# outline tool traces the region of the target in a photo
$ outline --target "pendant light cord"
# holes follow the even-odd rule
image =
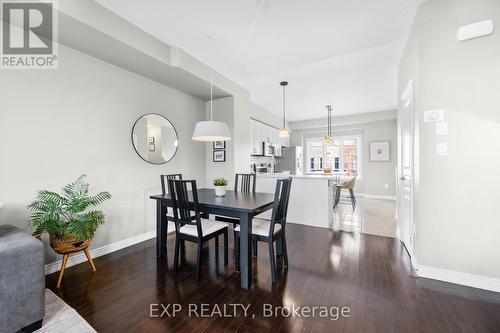
[[[263,4],[267,1],[263,0],[258,0],[259,4],[257,13],[254,18],[254,19],[244,38],[237,49],[232,55],[229,60],[228,63],[232,61],[240,52],[243,48],[252,34],[260,18],[262,10]],[[218,72],[216,72],[211,75],[210,80],[210,120],[213,121],[213,82],[214,78],[221,74]]]
[[[286,98],[285,93],[286,85],[283,85],[283,129],[287,128],[286,127],[285,125],[286,123],[286,113],[285,115],[286,106],[285,108]]]

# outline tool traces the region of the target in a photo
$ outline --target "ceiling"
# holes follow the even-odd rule
[[[179,47],[248,89],[254,102],[279,115],[282,109],[282,94],[279,82],[283,80],[290,81],[287,90],[287,116],[290,121],[317,118],[326,116],[325,104],[333,104],[335,116],[393,109],[397,107],[397,66],[418,5],[422,0],[213,0],[96,0],[101,4],[167,44]]]

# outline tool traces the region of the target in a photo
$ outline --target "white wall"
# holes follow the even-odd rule
[[[196,122],[205,118],[205,102],[191,96],[68,48],[60,44],[59,69],[50,71],[46,70],[1,71],[0,78],[0,201],[6,203],[0,211],[0,223],[16,225],[26,230],[30,229],[27,223],[29,216],[26,206],[32,199],[38,189],[58,190],[65,184],[74,180],[81,174],[88,174],[92,192],[108,190],[114,197],[101,207],[106,215],[106,224],[99,230],[91,247],[95,248],[150,231],[155,230],[155,204],[148,196],[160,192],[159,174],[182,172],[186,178],[195,178],[204,186],[206,178],[204,145],[190,140]],[[170,162],[159,166],[146,163],[135,153],[131,143],[131,128],[137,118],[148,112],[161,113],[174,124],[179,135],[179,150]],[[47,246],[48,262],[55,261],[55,254]]]
[[[395,118],[395,112],[389,111],[387,112],[361,115],[338,117],[333,118],[333,136],[360,135],[362,139],[361,152],[361,162],[362,166],[360,179],[357,179],[355,191],[370,196],[394,198],[396,194],[396,178],[395,169],[397,165],[397,122]],[[322,137],[326,134],[327,128],[323,125],[327,123],[327,119],[319,119],[300,122],[292,122],[290,125],[293,131],[291,138],[291,145],[306,147],[305,140],[312,137]],[[391,146],[391,158],[389,162],[371,162],[369,159],[369,144],[374,141],[389,141]],[[304,170],[306,170],[305,159],[304,161]],[[306,151],[304,151],[304,159],[306,155]],[[388,188],[384,187],[387,183]]]
[[[419,154],[416,165],[415,215],[416,229],[416,254],[419,266],[436,268],[492,278],[500,279],[500,249],[498,245],[500,230],[498,215],[498,185],[500,181],[500,111],[500,33],[500,2],[496,0],[442,0],[428,3],[419,9],[399,70],[399,94],[401,94],[410,78],[414,78],[415,92],[416,149]],[[461,43],[456,40],[457,29],[461,26],[485,19],[492,19],[495,23],[497,31],[491,36]],[[432,109],[444,109],[449,129],[448,137],[435,136],[435,124],[423,122],[423,111]],[[449,156],[436,156],[435,145],[439,141],[448,142]],[[463,279],[455,282],[466,283]],[[500,288],[500,280],[496,287]]]

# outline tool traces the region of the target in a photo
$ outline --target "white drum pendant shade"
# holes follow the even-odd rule
[[[192,137],[193,140],[200,141],[226,141],[231,140],[230,132],[226,123],[217,121],[201,121],[196,124]]]

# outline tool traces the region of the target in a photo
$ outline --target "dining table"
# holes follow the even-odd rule
[[[215,195],[215,189],[201,188],[197,190],[198,198],[198,210],[202,213],[239,219],[240,227],[240,270],[241,288],[248,289],[251,287],[252,277],[252,242],[251,238],[252,230],[252,219],[256,216],[264,212],[273,208],[274,200],[274,193],[244,192],[238,192],[227,190],[225,196],[220,197]],[[171,196],[167,194],[153,195],[149,197],[156,201],[156,255],[158,259],[166,257],[167,253],[167,225],[168,221],[167,216],[168,207],[173,207]],[[192,204],[192,193],[190,190],[189,195],[189,199]],[[277,253],[279,256],[281,247],[277,246]]]

